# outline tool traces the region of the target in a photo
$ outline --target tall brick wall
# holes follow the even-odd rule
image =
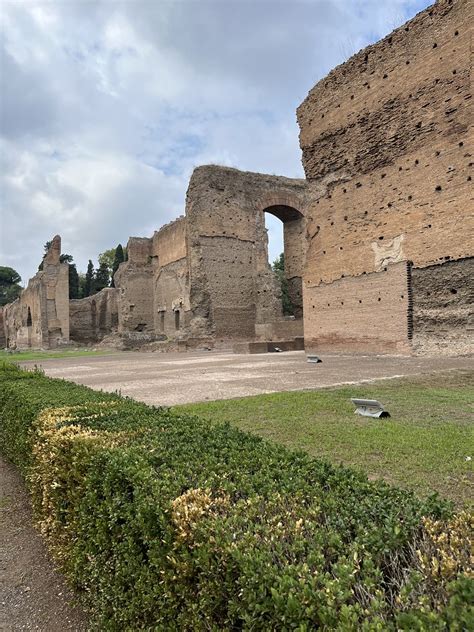
[[[99,292],[91,296],[81,299],[70,300],[69,304],[70,314],[70,336],[73,341],[81,343],[90,343],[99,341],[112,332],[117,330],[118,326],[118,295],[120,290],[113,288],[104,288]]]
[[[334,70],[313,88],[298,110],[303,163],[309,187],[308,221],[308,248],[304,275],[305,337],[309,341],[318,339],[325,316],[316,314],[312,305],[330,304],[333,294],[332,283],[353,277],[360,280],[351,285],[351,291],[368,283],[361,275],[377,273],[382,284],[384,268],[398,262],[410,260],[418,268],[460,259],[472,254],[473,218],[472,180],[472,127],[473,123],[470,79],[471,65],[471,29],[474,4],[468,0],[441,0],[378,43],[365,49]],[[392,317],[374,318],[367,312],[367,320],[360,319],[358,331],[347,337],[345,309],[332,315],[339,324],[331,327],[333,343],[348,349],[359,347],[349,340],[364,337],[368,328],[381,342],[378,351],[391,350],[393,345],[383,343],[385,330],[391,327]],[[358,298],[355,294],[346,298],[344,307]]]
[[[289,261],[295,261],[291,253],[298,249],[298,255],[304,251],[304,221],[306,186],[305,181],[246,172],[215,166],[205,166],[195,170],[189,184],[186,207],[188,250],[190,268],[190,299],[193,315],[203,326],[209,334],[221,338],[252,338],[255,334],[255,324],[282,319],[282,310],[278,284],[268,264],[268,245],[264,217],[264,211],[272,212],[285,223],[294,217],[287,215],[299,211],[301,218],[300,231],[286,231],[285,250],[289,252]],[[294,263],[292,274],[302,274]]]
[[[154,332],[153,277],[152,250],[152,239],[146,238],[130,237],[127,246],[128,260],[120,265],[114,277],[115,286],[119,289],[118,302],[118,333],[133,332]]]
[[[38,272],[28,283],[26,289],[22,291],[18,299],[4,307],[4,328],[7,346],[13,348],[53,348],[69,342],[69,264],[60,262],[61,248],[61,238],[57,234],[51,242],[50,247],[43,260],[42,270]]]
[[[154,295],[154,322],[155,332],[172,338],[186,334],[190,316],[189,285],[189,279],[187,255],[186,222],[184,217],[181,217],[155,232],[153,239],[153,259],[154,275],[153,279]]]

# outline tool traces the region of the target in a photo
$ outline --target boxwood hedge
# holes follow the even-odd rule
[[[7,365],[0,367],[0,448],[5,455],[20,467],[30,487],[37,522],[51,550],[91,613],[92,626],[102,630],[473,630],[473,579],[469,543],[473,520],[466,511],[455,516],[450,505],[434,496],[422,501],[409,492],[379,482],[371,482],[361,473],[314,459],[301,452],[293,452],[224,424],[214,424],[164,408],[153,407]]]

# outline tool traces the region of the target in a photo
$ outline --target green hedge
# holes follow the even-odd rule
[[[391,630],[465,630],[473,627],[472,582],[470,578],[469,537],[473,517],[465,513],[454,516],[450,505],[434,497],[423,501],[412,494],[380,482],[369,482],[363,474],[292,452],[223,424],[211,424],[194,417],[142,404],[7,365],[0,368],[0,450],[21,468],[30,486],[38,524],[50,548],[91,613],[94,624],[101,630]]]

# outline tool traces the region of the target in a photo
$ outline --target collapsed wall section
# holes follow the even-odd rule
[[[234,338],[253,338],[255,334],[255,324],[282,320],[281,292],[276,278],[268,263],[268,240],[265,227],[264,212],[270,208],[291,208],[299,212],[303,222],[305,204],[306,182],[299,180],[240,171],[235,169],[215,166],[198,167],[193,173],[187,193],[186,208],[188,254],[189,259],[191,323],[198,323],[202,331],[219,339]]]
[[[347,350],[358,349],[367,332],[392,328],[393,315],[378,308],[349,324],[347,304],[358,306],[358,296],[368,281],[361,275],[377,275],[381,293],[388,278],[385,269],[398,262],[409,261],[418,269],[464,258],[472,254],[472,151],[471,60],[470,39],[473,5],[466,0],[441,0],[378,43],[365,49],[334,70],[314,87],[298,110],[303,163],[309,186],[308,223],[308,247],[304,277],[306,342],[317,345],[326,315],[315,310],[333,302],[334,282],[347,290],[343,306],[332,316],[341,322],[337,333],[331,327],[333,344]],[[374,349],[391,352],[393,345],[381,339]],[[401,309],[398,331],[401,335],[405,319]],[[445,326],[458,327],[446,313]],[[350,325],[351,336],[345,335],[343,321]],[[386,285],[386,299],[392,295],[392,289]],[[392,304],[394,313],[398,311],[398,300]],[[414,301],[420,287],[416,283]]]
[[[438,349],[451,353],[465,354],[474,352],[474,259],[473,257],[422,268],[413,268],[412,273],[413,303],[413,343],[416,350],[427,354]]]
[[[118,296],[119,290],[114,288],[104,288],[99,292],[86,298],[70,300],[70,339],[80,343],[92,343],[101,341],[105,336],[117,330],[118,326]]]

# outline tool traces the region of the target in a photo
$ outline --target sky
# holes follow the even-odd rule
[[[36,271],[43,254],[43,244],[57,233],[62,236],[62,252],[72,254],[80,271],[85,271],[89,257],[96,263],[98,254],[134,236],[151,236],[160,226],[184,213],[186,188],[193,169],[202,164],[220,164],[246,170],[303,178],[295,110],[316,82],[337,65],[368,44],[376,41],[429,5],[429,0],[60,0],[45,2],[0,0],[0,265],[14,267],[26,282]],[[275,219],[268,221],[271,261],[281,252],[281,223]]]

